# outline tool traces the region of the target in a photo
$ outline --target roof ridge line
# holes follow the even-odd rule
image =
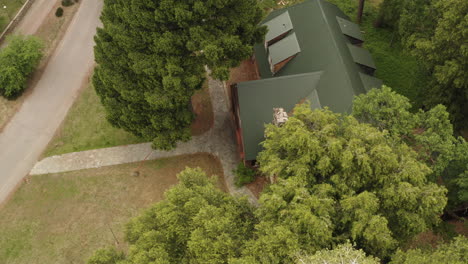
[[[345,69],[345,71],[344,71],[347,78],[347,80],[351,87],[353,87],[350,76],[345,65],[345,62],[341,53],[341,51],[338,46],[337,41],[335,38],[334,34],[332,34],[332,30],[326,14],[323,9],[322,2],[322,0],[317,0],[319,7],[328,29],[328,34],[330,34],[333,41],[333,44],[335,48],[338,52],[337,53],[342,65]],[[336,5],[334,6],[339,9]],[[333,5],[335,4],[329,3]]]

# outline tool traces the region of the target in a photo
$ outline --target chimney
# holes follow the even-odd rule
[[[287,112],[285,112],[283,108],[273,108],[273,124],[279,127],[281,127],[287,120],[288,122],[288,116]]]

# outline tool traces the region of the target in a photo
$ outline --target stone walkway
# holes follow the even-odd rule
[[[202,135],[194,137],[188,142],[178,144],[176,148],[170,151],[159,151],[151,149],[151,143],[146,143],[113,147],[65,154],[46,158],[37,163],[31,171],[30,175],[62,172],[100,167],[142,161],[146,159],[150,160],[186,154],[203,153],[211,153],[219,158],[223,167],[226,184],[231,194],[247,195],[250,200],[255,203],[256,199],[249,189],[243,187],[238,189],[234,184],[234,176],[233,172],[240,160],[238,156],[232,119],[230,117],[228,97],[222,82],[209,78],[209,89],[213,107],[214,117],[214,125],[212,129]]]

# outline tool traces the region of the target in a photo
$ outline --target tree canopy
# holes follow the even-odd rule
[[[251,54],[253,44],[261,40],[266,30],[257,26],[262,17],[262,11],[258,8],[256,0],[214,0],[206,1],[198,0],[180,1],[164,0],[160,1],[148,0],[114,1],[106,0],[101,18],[104,27],[98,29],[96,37],[95,57],[97,62],[93,82],[106,110],[108,121],[113,125],[126,130],[145,139],[153,141],[153,147],[166,150],[174,147],[178,140],[187,141],[190,137],[189,127],[193,118],[190,108],[190,99],[196,89],[200,89],[205,77],[205,64],[211,69],[213,78],[228,79],[229,70]]]
[[[358,120],[371,124],[382,131],[387,131],[393,138],[411,146],[418,155],[418,159],[423,161],[433,170],[433,174],[429,179],[434,182],[438,180],[443,182],[448,187],[449,209],[454,208],[468,201],[466,194],[468,183],[467,174],[468,154],[468,143],[461,137],[457,138],[453,135],[454,131],[449,119],[449,115],[444,106],[438,105],[428,111],[418,110],[415,114],[410,111],[412,107],[407,98],[394,92],[388,87],[384,86],[380,89],[374,89],[355,98],[352,113]]]
[[[468,239],[463,236],[459,236],[449,243],[441,245],[437,249],[432,251],[426,250],[416,249],[412,249],[405,252],[399,250],[392,259],[391,264],[438,264],[442,263],[459,264],[463,264],[468,263],[468,255],[466,254],[468,251]]]
[[[378,259],[371,256],[366,256],[365,252],[361,250],[355,249],[352,246],[348,241],[347,243],[339,245],[333,249],[329,250],[327,249],[316,252],[314,255],[308,256],[298,255],[296,263],[299,264],[379,264],[380,262]]]
[[[186,169],[178,175],[180,183],[166,192],[165,199],[146,211],[140,216],[132,220],[127,226],[126,239],[131,245],[125,260],[116,250],[100,250],[87,262],[91,264],[107,264],[109,260],[118,260],[128,264],[167,263],[226,263],[231,258],[239,257],[244,243],[250,238],[254,224],[255,219],[252,208],[247,199],[243,198],[235,198],[217,189],[213,180],[209,178],[199,169]]]
[[[293,116],[281,127],[266,125],[266,139],[263,143],[264,149],[258,156],[261,171],[268,175],[276,175],[280,180],[260,197],[260,228],[266,221],[270,227],[263,232],[257,227],[258,239],[268,238],[268,233],[278,229],[294,235],[284,236],[290,245],[304,251],[316,249],[341,239],[349,239],[367,252],[379,257],[386,256],[402,242],[436,223],[446,203],[446,189],[428,181],[427,177],[431,172],[430,168],[418,160],[417,154],[405,144],[387,136],[387,132],[383,132],[367,124],[359,123],[353,116],[342,116],[326,110],[311,110],[308,104],[296,106]],[[273,253],[279,255],[280,251]]]
[[[431,82],[424,96],[425,104],[432,107],[441,103],[446,106],[455,125],[459,128],[466,126],[468,113],[468,78],[466,73],[468,69],[468,45],[466,41],[468,37],[468,2],[464,0],[414,0],[410,1],[398,0],[384,0],[381,9],[381,18],[385,24],[392,26],[397,32],[404,46],[414,55],[418,58],[421,64],[431,76]]]
[[[22,94],[22,93],[26,88],[28,78],[38,65],[43,55],[42,51],[43,47],[42,43],[38,38],[31,36],[26,37],[20,36],[13,36],[8,39],[8,45],[0,51],[0,94],[7,98],[12,99]]]

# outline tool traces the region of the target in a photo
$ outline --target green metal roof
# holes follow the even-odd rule
[[[341,29],[342,33],[346,35],[362,41],[364,41],[364,38],[362,34],[358,25],[346,19],[340,18],[342,17],[337,16],[336,18]]]
[[[268,51],[263,43],[256,45],[254,50],[259,72],[262,80],[238,83],[238,88],[241,126],[244,144],[245,160],[253,160],[261,149],[259,145],[264,139],[264,124],[272,122],[273,107],[283,107],[286,111],[290,111],[285,102],[292,107],[302,99],[308,99],[311,103],[313,108],[329,107],[333,112],[350,113],[354,96],[366,92],[370,82],[367,78],[364,85],[361,74],[365,72],[356,62],[376,68],[369,53],[363,49],[359,48],[355,50],[350,41],[343,33],[337,17],[346,20],[350,20],[341,10],[334,5],[324,0],[307,0],[302,3],[282,9],[271,12],[264,21],[267,23],[287,12],[291,20],[293,29],[287,36],[295,34],[299,46],[301,51],[274,75],[271,71],[268,59]],[[283,78],[305,74],[311,74],[315,76],[320,71],[320,78]],[[302,91],[298,86],[303,88],[308,87],[309,91]],[[269,87],[274,87],[277,92],[272,93]],[[303,84],[306,80],[310,81],[310,85]],[[257,113],[261,107],[261,114]],[[260,83],[263,88],[259,88]]]
[[[243,133],[243,140],[245,156],[245,160],[254,160],[261,149],[260,143],[264,138],[264,125],[271,122],[273,117],[273,108],[279,107],[283,108],[287,112],[293,111],[294,106],[302,100],[306,99],[313,94],[323,72],[310,73],[291,75],[275,78],[271,78],[247,82],[238,83],[239,108]],[[315,108],[320,108],[320,105],[311,105]]]
[[[265,37],[265,41],[269,41],[293,29],[292,23],[288,12],[286,12],[288,11],[284,12],[280,15],[270,20],[263,24],[263,25],[267,26],[268,30],[268,31]]]
[[[364,73],[360,73],[360,77],[363,83],[363,85],[365,89],[367,92],[373,88],[379,88],[382,86],[383,82],[379,79]]]
[[[301,51],[295,33],[292,33],[283,39],[268,47],[269,53],[269,55],[271,59],[271,63],[274,65],[300,52]]]
[[[355,62],[360,64],[371,68],[376,69],[376,67],[371,55],[370,52],[363,48],[350,44],[348,44],[348,47]]]

